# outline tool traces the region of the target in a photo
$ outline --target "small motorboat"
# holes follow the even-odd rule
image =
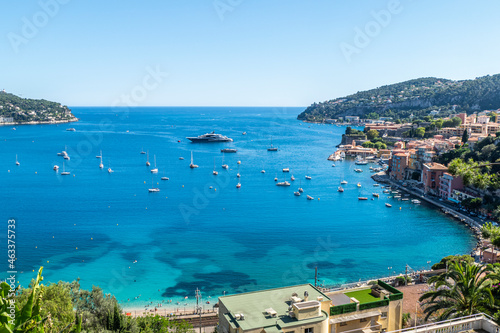
[[[221,149],[221,152],[224,153],[236,153],[237,151],[237,149],[225,148],[226,149]]]
[[[53,170],[56,171],[60,168],[59,167],[58,165],[54,165]]]
[[[344,192],[344,190],[340,185],[338,188],[338,192]]]
[[[265,174],[265,170],[261,170],[261,173]]]
[[[160,189],[158,188],[152,188],[148,189],[148,192],[152,193],[153,192],[160,192]]]
[[[312,196],[308,195],[307,196],[307,200],[314,200],[314,198]]]
[[[348,184],[348,182],[344,180],[342,181],[341,182],[342,185]]]
[[[289,168],[284,168],[283,167],[282,172],[289,172]]]
[[[357,187],[361,187],[361,184],[359,183],[357,183]]]
[[[368,198],[366,197],[358,197],[358,200],[368,200]]]
[[[379,193],[372,193],[373,196],[378,198],[379,197]]]
[[[299,187],[298,192],[303,193],[304,191],[301,187],[300,189]]]
[[[170,179],[167,177],[160,177],[162,178],[160,179],[165,181]]]
[[[332,164],[332,167],[336,167],[336,165],[334,164]]]
[[[236,188],[241,188],[241,183],[237,183]]]
[[[297,191],[295,192],[294,193],[295,196],[299,196],[302,194],[298,191]]]
[[[390,208],[391,206],[392,208],[392,205],[388,203],[386,203],[385,206]]]
[[[290,179],[291,181],[295,181],[295,177],[292,175]]]
[[[308,180],[311,180],[312,178],[312,177],[307,175],[304,177]]]
[[[375,187],[381,186],[377,183],[373,184],[374,188]]]
[[[276,186],[290,186],[291,184],[287,181],[282,181],[284,182],[280,182],[276,183]]]
[[[179,160],[184,160],[184,157],[179,157]]]

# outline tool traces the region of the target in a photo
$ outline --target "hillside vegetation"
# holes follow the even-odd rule
[[[17,123],[38,122],[63,121],[76,121],[76,119],[68,107],[56,102],[53,102],[42,99],[41,100],[24,98],[8,93],[0,91],[0,117],[8,118],[12,118],[13,122]]]
[[[471,80],[456,81],[436,78],[421,78],[384,86],[378,88],[356,93],[348,96],[319,103],[314,103],[298,116],[298,119],[314,122],[322,122],[327,119],[349,116],[360,116],[360,118],[377,119],[381,117],[391,117],[395,119],[409,119],[410,115],[422,118],[434,110],[439,111],[438,116],[445,116],[453,113],[462,112],[471,113],[478,110],[488,110],[500,108],[500,74],[482,77]]]

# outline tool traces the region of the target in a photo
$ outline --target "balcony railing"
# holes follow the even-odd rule
[[[377,324],[372,326],[360,328],[352,329],[347,331],[337,330],[337,332],[335,333],[355,333],[353,332],[361,333],[365,333],[380,332],[382,326],[381,324]]]
[[[474,330],[481,329],[489,333],[500,333],[500,327],[494,322],[492,318],[485,314],[481,313],[473,315],[462,317],[434,323],[431,323],[414,327],[388,332],[389,333],[421,333],[457,333],[463,331],[474,329]]]

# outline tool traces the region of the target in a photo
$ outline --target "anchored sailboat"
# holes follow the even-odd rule
[[[190,168],[198,168],[198,165],[194,164],[193,161],[193,153],[191,150],[191,159]]]
[[[158,169],[156,167],[156,157],[154,154],[154,167],[155,168],[151,169],[151,173],[158,173]]]

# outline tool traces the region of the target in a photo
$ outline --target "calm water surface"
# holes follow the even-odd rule
[[[380,188],[373,187],[368,165],[362,167],[364,173],[354,173],[354,162],[337,162],[335,167],[326,159],[335,149],[345,128],[331,125],[305,124],[294,119],[303,108],[148,108],[122,109],[77,107],[72,112],[82,120],[72,124],[35,126],[0,127],[0,214],[4,227],[1,246],[6,249],[7,219],[16,217],[17,265],[19,281],[26,286],[39,266],[44,266],[45,282],[80,278],[83,287],[100,286],[107,292],[114,293],[124,306],[138,305],[150,300],[178,300],[200,288],[205,297],[314,281],[314,267],[318,266],[321,284],[337,284],[402,272],[406,264],[418,270],[447,255],[468,252],[474,247],[474,237],[464,226],[425,205],[416,206],[408,202],[390,201]],[[223,134],[235,139],[232,143],[192,144],[186,138],[210,131]],[[64,166],[72,175],[62,176],[51,169],[56,164],[63,167],[63,158],[57,156],[65,147],[71,158]],[[149,151],[149,160],[160,169],[157,175],[151,175],[141,150]],[[275,186],[274,178],[290,180],[292,173],[296,179],[288,188]],[[357,201],[359,195],[371,197],[373,192],[381,193],[379,200]],[[238,148],[238,154],[220,154],[220,148]],[[343,194],[336,191],[342,178],[348,181]],[[189,169],[191,150],[198,169]],[[292,195],[300,185],[306,191],[299,197]],[[102,149],[104,169],[100,171],[98,155]],[[271,139],[279,152],[267,152]],[[147,193],[152,184],[162,190],[158,193]],[[8,270],[6,258],[2,263],[4,272]],[[285,167],[291,168],[288,175],[280,171]],[[385,208],[385,202],[392,202],[393,208]],[[223,163],[229,164],[229,170],[221,169]],[[106,170],[109,166],[116,172],[110,174]],[[315,200],[306,200],[306,194],[313,196]],[[21,165],[15,166],[16,153]],[[213,176],[214,163],[219,175]],[[239,180],[243,186],[239,189],[235,188]],[[77,132],[65,131],[73,126]],[[307,173],[313,180],[304,179]]]

